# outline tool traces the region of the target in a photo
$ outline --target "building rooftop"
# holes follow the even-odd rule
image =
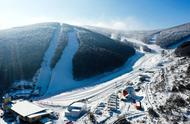
[[[20,101],[22,102],[17,102],[14,104],[12,104],[11,109],[12,110],[18,114],[24,117],[34,114],[41,112],[46,111],[46,109],[38,106],[28,101]]]

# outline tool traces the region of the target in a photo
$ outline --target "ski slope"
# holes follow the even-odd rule
[[[156,38],[157,34],[153,35],[153,36],[151,40],[151,43],[153,44],[147,44],[139,40],[134,39],[132,38],[122,37],[121,41],[122,39],[122,41],[125,40],[135,43],[136,43],[142,46],[144,45],[149,47],[151,49],[157,52],[157,53],[161,53],[161,52],[163,49],[159,46],[155,44],[156,42]]]
[[[56,92],[65,90],[69,88],[72,88],[72,86],[75,86],[76,82],[73,78],[72,71],[73,66],[72,65],[72,60],[74,55],[77,51],[79,47],[79,44],[77,40],[76,31],[74,30],[70,32],[69,31],[68,36],[69,38],[68,43],[66,47],[63,51],[63,53],[60,59],[53,70],[50,83],[48,89],[46,93],[46,95],[50,95],[55,93]]]
[[[41,67],[39,73],[37,80],[38,78],[38,80],[36,85],[41,88],[41,94],[44,94],[48,87],[48,85],[50,81],[51,77],[51,72],[52,74],[50,67],[50,63],[53,56],[56,48],[57,46],[58,37],[61,29],[60,23],[59,26],[58,24],[54,32],[49,46],[44,56],[43,61],[41,65]]]

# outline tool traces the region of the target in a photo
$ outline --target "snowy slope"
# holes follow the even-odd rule
[[[50,81],[52,72],[51,73],[50,64],[51,60],[54,54],[55,50],[57,46],[58,37],[59,35],[61,26],[59,25],[57,25],[56,30],[55,30],[53,35],[49,46],[44,56],[43,61],[41,65],[41,67],[39,73],[37,84],[38,85],[36,86],[41,88],[41,94],[45,93],[48,87],[48,85]]]
[[[74,81],[72,73],[73,68],[72,63],[72,61],[73,57],[77,50],[79,46],[76,35],[76,31],[75,30],[68,32],[69,38],[68,43],[65,49],[64,50],[62,55],[60,59],[53,70],[51,77],[51,80],[47,91],[46,94],[47,95],[60,91],[62,91],[72,87],[73,86],[77,85],[76,81]]]
[[[146,46],[152,50],[157,52],[158,53],[162,53],[160,52],[164,49],[160,48],[161,47],[155,44],[156,40],[155,42],[156,39],[152,38],[154,39],[151,40],[152,44],[147,44],[139,40],[138,40],[131,38],[123,37],[122,40],[126,40],[131,42],[139,44],[141,46]],[[155,37],[157,36],[152,36]]]

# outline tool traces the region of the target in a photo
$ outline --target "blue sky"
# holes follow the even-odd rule
[[[92,25],[96,26],[109,27],[117,29],[132,30],[136,30],[162,28],[168,27],[188,22],[190,22],[190,0],[0,0],[0,29],[7,28],[17,26],[30,24],[34,23],[43,22],[55,21],[64,22],[76,25]]]

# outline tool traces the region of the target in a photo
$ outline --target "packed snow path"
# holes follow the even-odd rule
[[[56,92],[64,90],[68,88],[69,88],[73,87],[71,86],[77,84],[75,80],[74,82],[72,71],[73,69],[72,61],[73,57],[77,51],[79,46],[77,39],[76,30],[75,32],[74,28],[72,32],[71,30],[68,34],[68,43],[66,47],[63,51],[63,53],[60,59],[53,70],[50,83],[48,89],[46,93],[46,95],[50,95],[56,93]]]
[[[47,90],[49,81],[50,81],[51,77],[51,71],[50,66],[51,60],[54,54],[55,50],[57,46],[57,43],[59,35],[61,29],[61,25],[59,24],[58,24],[54,32],[48,48],[44,56],[43,61],[41,65],[40,71],[38,77],[37,86],[41,88],[41,94],[42,94]]]

